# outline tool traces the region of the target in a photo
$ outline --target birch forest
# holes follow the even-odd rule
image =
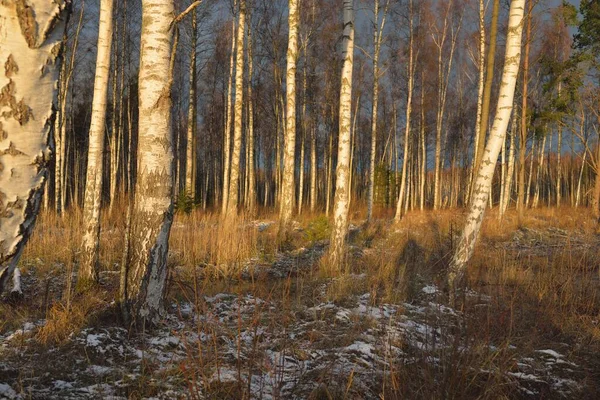
[[[0,233],[0,399],[530,399],[600,399],[600,0],[0,0]]]

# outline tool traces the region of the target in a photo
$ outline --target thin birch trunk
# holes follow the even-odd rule
[[[413,35],[413,1],[409,0],[409,11],[410,15],[409,20],[409,51],[408,74],[408,85],[405,128],[404,143],[405,149],[403,159],[401,185],[394,221],[398,223],[402,217],[402,204],[406,187],[407,162],[408,158],[408,144],[411,125],[412,101],[414,82],[414,74],[415,70],[414,66],[413,45],[414,40]]]
[[[236,48],[236,26],[235,15],[232,20],[231,47],[228,84],[227,93],[226,107],[223,157],[223,178],[222,201],[222,213],[224,216],[227,212],[229,196],[230,165],[231,159],[231,129],[233,118],[232,108],[233,86],[234,75],[233,77]],[[234,10],[237,4],[237,0],[234,0]]]
[[[341,271],[344,264],[345,240],[347,231],[349,206],[348,197],[348,185],[350,150],[350,139],[352,104],[352,92],[354,37],[354,11],[353,0],[343,0],[343,19],[344,23],[343,40],[343,64],[341,76],[341,81],[339,115],[339,130],[338,155],[336,173],[336,187],[333,211],[333,224],[330,243],[329,263],[332,269]]]
[[[196,58],[197,36],[198,32],[197,25],[196,7],[191,12],[191,47],[189,73],[189,93],[188,116],[187,130],[185,174],[185,190],[186,194],[191,200],[195,200],[195,149],[196,137],[197,117],[196,104],[197,106],[196,95],[196,83],[197,79],[196,66]]]
[[[310,187],[310,207],[311,213],[314,213],[316,209],[317,197],[317,145],[315,127],[315,123],[311,128],[311,164]]]
[[[450,302],[454,305],[456,286],[464,275],[467,263],[472,256],[484,216],[491,186],[491,182],[501,146],[507,129],[512,108],[520,61],[523,13],[525,0],[512,0],[510,6],[506,45],[505,61],[494,122],[477,177],[469,212],[459,243],[454,254],[449,268],[447,280],[450,293]]]
[[[254,104],[252,84],[253,80],[253,55],[252,26],[250,21],[248,21],[247,43],[248,53],[248,85],[247,89],[248,101],[248,124],[247,128],[248,166],[248,210],[250,215],[254,215],[256,211],[256,203],[257,199],[256,188],[257,183],[256,179],[255,158],[255,147],[254,124]]]
[[[506,179],[506,183],[504,187],[503,201],[502,206],[499,211],[499,218],[503,218],[504,215],[510,204],[512,191],[511,189],[513,181],[514,170],[515,162],[515,136],[517,132],[517,118],[516,105],[517,104],[513,103],[513,107],[511,127],[510,134],[510,147],[508,159],[508,165]]]
[[[523,82],[520,136],[518,190],[517,207],[519,219],[522,219],[524,211],[526,207],[525,178],[526,147],[527,135],[527,124],[528,120],[527,116],[529,72],[529,58],[531,39],[531,25],[533,5],[533,0],[528,0],[527,22],[523,66]]]
[[[105,138],[107,100],[112,40],[113,14],[113,0],[102,0],[100,4],[100,15],[97,58],[95,72],[94,90],[89,138],[83,223],[84,223],[78,278],[78,285],[81,289],[89,281],[97,281],[99,269],[100,225],[103,167],[103,154]]]

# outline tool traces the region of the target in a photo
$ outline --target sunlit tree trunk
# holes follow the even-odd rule
[[[128,301],[130,315],[137,318],[136,322],[141,323],[145,321],[157,323],[163,311],[163,298],[166,287],[168,240],[173,217],[172,188],[172,173],[173,161],[170,90],[172,78],[170,64],[172,41],[174,10],[173,2],[165,0],[142,0],[141,53],[139,75],[139,101],[138,172],[130,232],[127,289],[126,297]]]
[[[311,163],[310,186],[310,209],[313,214],[316,210],[317,196],[317,147],[315,127],[314,124],[311,128]]]
[[[475,138],[473,160],[470,170],[469,185],[469,192],[473,186],[474,172],[475,171],[478,158],[479,145],[481,133],[481,126],[483,106],[483,98],[485,82],[485,43],[486,39],[485,30],[485,7],[484,0],[479,0],[479,31],[480,35],[479,58],[479,71],[478,90],[477,111],[475,129]],[[492,24],[496,24],[497,22],[494,18]],[[498,0],[494,4],[495,7]],[[468,195],[470,199],[470,192]]]
[[[523,68],[523,83],[522,98],[521,123],[519,141],[519,163],[518,186],[517,207],[519,218],[523,218],[524,209],[526,208],[525,177],[526,148],[527,132],[527,124],[528,120],[527,113],[527,109],[529,74],[529,57],[531,37],[531,22],[533,6],[533,0],[529,0],[528,5],[527,22],[525,42]]]
[[[89,136],[88,153],[83,221],[84,225],[81,254],[78,277],[78,282],[96,281],[98,277],[98,257],[100,234],[100,222],[103,168],[103,156],[106,121],[107,98],[111,51],[113,18],[112,19],[113,0],[102,0],[100,4],[100,15],[97,58],[95,70],[94,92]]]
[[[235,54],[236,36],[236,23],[235,16],[232,20],[231,45],[230,59],[228,81],[225,122],[225,126],[223,150],[223,178],[222,201],[222,214],[225,215],[227,211],[229,196],[230,167],[231,157],[231,127],[233,119],[232,107],[233,87]],[[235,0],[234,9],[235,9],[238,0]]]
[[[3,66],[0,73],[0,294],[8,281],[13,276],[13,291],[20,292],[20,276],[17,265],[24,247],[31,235],[41,203],[51,150],[49,143],[59,70],[58,59],[62,44],[62,37],[69,9],[68,4],[63,1],[30,0],[27,4],[21,1],[0,2],[0,62]]]
[[[380,51],[383,38],[383,32],[385,25],[387,9],[389,5],[388,0],[384,9],[382,19],[380,24],[379,17],[380,8],[379,5],[379,0],[375,0],[374,7],[374,25],[373,40],[374,44],[373,63],[373,93],[371,123],[371,144],[368,188],[367,211],[367,221],[371,220],[373,212],[374,198],[375,180],[377,141],[377,126],[379,95],[379,80],[381,74],[379,64]]]
[[[330,264],[333,269],[341,270],[343,262],[348,221],[349,202],[348,181],[349,173],[351,124],[353,61],[354,39],[354,13],[353,0],[343,0],[343,19],[344,23],[343,40],[343,64],[341,76],[341,81],[339,115],[339,130],[338,155],[336,173],[336,186],[333,210],[333,224],[330,243]]]
[[[484,153],[487,130],[490,116],[491,98],[491,92],[493,81],[495,61],[497,36],[497,29],[499,14],[499,0],[494,0],[490,33],[490,43],[487,56],[486,65],[485,82],[483,94],[479,132],[477,138],[477,147],[474,171],[478,171],[482,160],[484,156]]]
[[[512,109],[521,53],[522,24],[525,0],[513,0],[510,5],[505,57],[502,78],[494,122],[477,177],[466,223],[450,265],[447,278],[451,302],[454,302],[456,285],[463,277],[466,269],[466,265],[473,253],[485,212],[495,167],[508,125]]]
[[[395,216],[395,222],[399,222],[402,217],[403,204],[407,183],[407,167],[409,147],[408,144],[411,126],[412,100],[414,84],[414,74],[415,70],[414,65],[414,48],[413,44],[414,40],[413,35],[413,1],[409,0],[409,42],[408,81],[407,99],[404,144],[404,151],[400,192],[397,204]]]
[[[508,165],[506,178],[506,182],[504,186],[503,201],[499,211],[499,218],[502,218],[506,212],[511,200],[512,187],[514,171],[515,161],[515,136],[517,133],[517,114],[516,105],[513,101],[513,107],[511,127],[510,134],[510,147],[508,159]]]
[[[294,182],[295,174],[295,156],[296,134],[296,66],[298,55],[298,33],[299,17],[298,0],[289,0],[288,7],[289,11],[288,22],[289,27],[288,38],[287,60],[286,75],[286,126],[284,140],[284,145],[283,178],[281,190],[280,217],[280,234],[285,234],[292,217],[295,200],[295,186]]]
[[[229,184],[229,188],[228,203],[226,215],[230,217],[237,215],[239,192],[240,169],[242,140],[243,94],[244,62],[244,46],[245,28],[246,6],[246,0],[239,0],[239,8],[238,27],[236,41],[236,58],[235,89],[234,114],[234,128],[233,147],[231,157],[231,172]]]
[[[188,115],[186,153],[185,184],[185,194],[195,201],[195,145],[196,141],[195,139],[197,122],[196,109],[196,59],[197,31],[196,8],[191,11],[191,47],[189,73],[189,94]]]
[[[248,210],[251,215],[254,215],[256,211],[256,187],[257,183],[256,179],[255,160],[255,147],[254,124],[254,104],[252,84],[253,78],[253,57],[252,26],[249,20],[247,38],[248,58],[248,85],[247,89],[248,97],[248,125],[247,129],[248,163],[248,198]]]

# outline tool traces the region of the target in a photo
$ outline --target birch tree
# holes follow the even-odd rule
[[[373,24],[374,29],[373,34],[374,48],[373,59],[373,93],[371,123],[371,144],[368,188],[367,211],[367,221],[371,220],[373,211],[375,180],[377,141],[377,122],[379,95],[379,81],[381,74],[379,66],[379,60],[387,11],[389,4],[389,0],[387,1],[383,11],[383,15],[380,24],[379,17],[380,9],[379,0],[375,0],[374,7],[374,16],[375,20]]]
[[[514,93],[518,74],[521,52],[522,27],[525,0],[513,0],[510,5],[506,45],[505,58],[496,114],[480,167],[477,173],[473,196],[464,228],[458,245],[452,259],[449,269],[447,279],[451,302],[453,304],[456,286],[464,275],[467,263],[471,257],[478,237],[485,212],[495,168],[499,153],[504,140],[513,106]]]
[[[171,55],[174,8],[172,1],[160,0],[142,0],[141,53],[139,75],[139,124],[138,175],[136,185],[130,232],[128,263],[129,268],[125,291],[130,315],[139,318],[138,322],[147,321],[155,324],[162,313],[167,270],[168,240],[173,217],[172,188],[173,184],[172,177],[173,157],[170,109],[171,105]]]
[[[195,139],[197,122],[196,107],[196,53],[197,37],[198,33],[197,24],[196,7],[191,12],[191,45],[189,75],[189,86],[188,122],[187,131],[186,154],[185,185],[186,196],[193,200],[195,199]]]
[[[296,67],[298,55],[298,33],[299,17],[298,0],[289,0],[289,10],[288,23],[289,27],[288,36],[287,62],[286,73],[286,124],[284,144],[283,179],[281,190],[280,219],[280,235],[284,234],[291,221],[295,200],[295,195],[294,191],[296,131]]]
[[[400,192],[397,203],[394,221],[399,222],[402,216],[402,207],[407,184],[407,165],[409,153],[408,145],[411,126],[412,106],[413,91],[414,87],[415,64],[414,46],[413,11],[413,1],[409,0],[409,46],[408,77],[407,105],[406,108],[406,120],[404,142],[404,151]]]
[[[353,63],[354,39],[354,9],[353,0],[343,0],[343,19],[344,23],[343,38],[343,64],[341,78],[339,113],[339,129],[338,152],[336,175],[336,185],[333,209],[333,226],[330,243],[330,250],[329,260],[331,268],[341,269],[343,261],[345,246],[345,239],[347,231],[349,206],[349,191],[348,185],[351,142],[351,122]]]
[[[235,65],[236,69],[235,78],[234,126],[234,130],[233,145],[231,157],[231,173],[229,183],[228,198],[226,216],[231,217],[237,215],[240,169],[242,138],[243,89],[244,67],[244,42],[245,28],[246,6],[246,0],[239,0],[239,9],[238,26],[236,40],[236,58]]]
[[[108,84],[112,38],[112,30],[113,20],[112,16],[113,0],[101,0],[100,9],[97,59],[95,70],[94,92],[92,104],[92,111],[89,135],[86,181],[84,207],[84,229],[78,278],[79,285],[87,281],[96,281],[98,277],[98,258],[100,234],[100,220],[103,170],[103,156],[106,121],[106,115]]]
[[[9,278],[13,277],[13,291],[20,292],[20,274],[17,268],[18,261],[32,232],[41,203],[44,187],[48,174],[48,163],[51,153],[49,142],[59,69],[58,58],[61,51],[62,37],[70,6],[68,1],[31,0],[27,3],[22,1],[0,2],[0,61],[4,67],[0,71],[0,294]]]

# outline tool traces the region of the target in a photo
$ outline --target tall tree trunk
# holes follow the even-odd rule
[[[168,242],[173,217],[172,186],[173,152],[172,148],[171,101],[170,89],[172,84],[171,53],[173,30],[174,6],[171,0],[142,0],[141,53],[139,75],[139,125],[138,175],[136,184],[129,245],[129,268],[126,297],[130,314],[136,318],[138,323],[148,322],[157,323],[163,311],[163,298],[166,287]]]
[[[499,217],[502,218],[506,212],[511,200],[512,187],[514,171],[515,161],[515,137],[517,133],[517,112],[516,105],[513,101],[512,122],[511,121],[510,139],[510,147],[508,159],[508,166],[507,171],[506,182],[504,187],[503,200],[502,206],[499,211]]]
[[[98,256],[100,240],[100,221],[103,171],[103,156],[106,120],[107,97],[112,39],[113,15],[113,0],[102,0],[100,4],[100,15],[97,58],[95,70],[94,92],[89,138],[84,209],[84,232],[82,240],[82,244],[78,278],[78,285],[91,281],[97,281],[99,268],[98,261]]]
[[[369,172],[367,208],[367,222],[372,219],[374,200],[376,162],[377,143],[377,125],[378,111],[379,89],[379,79],[381,74],[379,66],[379,59],[381,46],[383,38],[383,33],[389,1],[387,1],[380,24],[379,19],[379,0],[375,0],[374,7],[374,15],[375,19],[374,24],[373,40],[374,44],[373,65],[373,93],[371,123],[371,146]]]
[[[525,190],[525,172],[527,129],[528,118],[527,113],[527,109],[529,74],[529,59],[531,36],[531,24],[533,5],[533,0],[529,0],[528,3],[527,22],[525,43],[523,67],[523,83],[522,98],[521,121],[521,127],[519,141],[519,166],[517,207],[519,219],[522,219],[525,207],[526,207],[525,199],[526,195]]]
[[[196,57],[197,35],[197,28],[196,7],[191,12],[191,47],[189,73],[189,96],[187,134],[186,149],[185,187],[186,194],[190,199],[195,200],[195,154],[197,117],[196,106]]]
[[[424,71],[422,71],[421,76],[421,97],[420,106],[421,110],[420,123],[420,150],[421,154],[420,177],[419,197],[420,199],[420,210],[423,211],[425,206],[426,183],[427,177],[427,142],[425,132],[426,121],[425,120],[425,105],[424,100],[425,94],[425,90]]]
[[[345,239],[347,231],[349,206],[348,197],[348,185],[350,150],[350,141],[351,123],[353,63],[354,39],[354,13],[353,0],[343,0],[343,19],[344,23],[343,42],[343,64],[341,76],[341,81],[339,115],[339,130],[338,155],[336,173],[336,187],[333,210],[333,226],[330,243],[330,265],[332,269],[342,270],[345,247]]]
[[[317,153],[316,128],[314,123],[311,129],[311,161],[310,190],[310,207],[311,213],[314,213],[316,209],[317,197]]]
[[[280,218],[279,235],[285,235],[292,218],[293,210],[295,202],[295,186],[294,182],[295,174],[295,156],[296,134],[296,66],[298,55],[298,35],[299,17],[298,0],[289,0],[289,7],[288,26],[289,24],[286,76],[286,124],[284,144],[283,179],[281,191]]]
[[[231,158],[231,127],[233,119],[232,107],[233,87],[233,77],[236,48],[236,26],[235,15],[232,20],[231,47],[227,94],[226,107],[223,157],[223,178],[222,201],[222,213],[224,216],[227,212],[229,196],[230,166]],[[234,10],[238,0],[234,0]]]
[[[69,11],[68,3],[63,1],[30,0],[27,5],[22,1],[0,2],[0,12],[2,23],[0,38],[0,61],[4,67],[0,71],[0,244],[0,294],[10,276],[14,278],[14,291],[20,292],[20,274],[16,269],[19,259],[32,232],[41,203],[44,187],[48,174],[48,164],[52,149],[49,144],[59,67],[57,60],[62,46],[62,37]]]
[[[239,191],[239,183],[241,155],[242,140],[243,92],[244,64],[244,44],[245,28],[246,6],[246,0],[239,0],[239,9],[238,26],[236,42],[236,62],[235,85],[234,120],[234,129],[233,148],[231,160],[231,174],[229,184],[228,204],[226,214],[227,217],[233,217],[237,215]]]
[[[413,1],[409,0],[409,51],[408,74],[408,85],[405,128],[404,143],[404,154],[403,159],[401,184],[399,197],[397,202],[397,206],[395,216],[395,223],[399,222],[402,216],[402,204],[406,189],[407,179],[407,166],[409,146],[408,146],[411,124],[412,103],[412,99],[414,84],[414,71],[413,26]]]
[[[484,0],[479,0],[479,30],[480,36],[479,59],[479,72],[478,89],[477,112],[475,128],[475,136],[473,160],[470,170],[469,185],[468,197],[470,200],[470,192],[474,182],[474,170],[475,172],[479,153],[479,145],[481,138],[481,125],[483,109],[483,99],[485,83],[485,43],[486,39],[485,30],[485,7]],[[492,18],[492,25],[497,24],[497,17],[494,21],[494,15]],[[495,1],[494,6],[495,8],[498,1]]]
[[[506,45],[505,60],[500,89],[494,122],[477,177],[469,212],[461,238],[454,254],[449,268],[447,280],[450,293],[450,300],[453,305],[456,285],[463,277],[466,269],[466,265],[473,253],[485,212],[495,167],[508,125],[512,107],[519,67],[521,48],[522,25],[524,6],[524,0],[512,0],[510,6]]]
[[[485,82],[483,94],[479,132],[477,139],[477,147],[475,163],[475,171],[479,171],[480,164],[484,156],[484,151],[486,144],[486,139],[487,129],[489,122],[490,114],[491,92],[493,81],[497,36],[497,30],[499,14],[499,0],[493,0],[492,18],[490,32],[490,43],[487,56],[486,65]]]
[[[253,80],[253,53],[252,30],[252,26],[249,20],[247,38],[248,58],[248,85],[247,89],[248,101],[248,125],[247,129],[248,133],[247,137],[248,155],[248,183],[248,211],[250,215],[254,215],[256,211],[256,187],[257,183],[256,179],[255,158],[254,116],[254,104],[252,84]]]

